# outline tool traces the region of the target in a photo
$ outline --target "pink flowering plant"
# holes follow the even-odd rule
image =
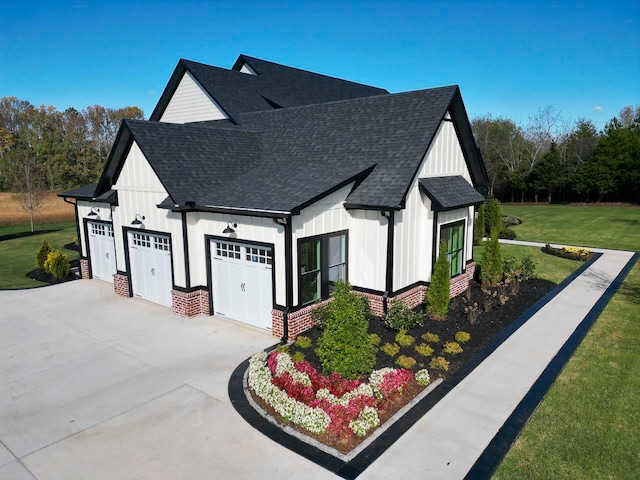
[[[384,368],[371,373],[368,382],[347,379],[334,372],[327,376],[322,375],[307,361],[293,363],[288,353],[274,351],[267,355],[265,352],[259,352],[250,359],[248,382],[253,391],[284,418],[314,433],[330,433],[342,436],[363,436],[380,424],[378,409],[387,403],[390,396],[401,392],[413,378],[413,373],[405,369]]]

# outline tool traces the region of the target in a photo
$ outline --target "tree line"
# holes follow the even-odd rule
[[[562,119],[559,112],[551,106],[540,109],[525,125],[518,125],[513,120],[502,117],[494,118],[490,115],[472,119],[472,126],[475,138],[484,160],[489,179],[489,194],[503,201],[591,202],[595,201],[640,202],[640,105],[635,107],[626,106],[599,131],[590,120],[580,119],[571,125]]]

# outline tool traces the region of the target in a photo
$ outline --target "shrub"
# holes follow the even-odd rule
[[[455,340],[460,343],[465,343],[470,340],[471,337],[469,333],[467,332],[462,331],[458,331],[455,335]]]
[[[395,341],[402,346],[408,347],[409,346],[414,343],[415,339],[414,337],[408,334],[407,334],[406,330],[401,330],[395,337]]]
[[[443,352],[450,354],[458,354],[463,352],[463,350],[459,344],[460,343],[454,342],[446,342],[443,347]]]
[[[310,337],[304,336],[301,335],[296,338],[295,345],[300,348],[305,349],[311,347],[312,343],[312,339]]]
[[[392,357],[396,355],[399,352],[400,348],[396,343],[391,344],[392,343],[387,343],[386,342],[384,346],[380,348],[381,351],[388,355]]]
[[[485,202],[485,218],[486,232],[491,232],[495,227],[499,233],[502,227],[502,220],[500,210],[500,206],[497,198],[493,197],[488,197]]]
[[[396,364],[404,368],[409,369],[413,368],[416,364],[416,360],[412,357],[408,357],[404,355],[402,355],[396,360]]]
[[[535,277],[535,272],[537,265],[535,261],[531,255],[527,254],[522,257],[520,266],[521,274],[523,280],[528,280]]]
[[[48,255],[44,265],[45,270],[51,273],[54,277],[59,278],[63,278],[67,277],[70,271],[70,264],[68,259],[66,255],[59,250],[52,250]]]
[[[429,343],[436,343],[440,342],[440,337],[436,334],[429,332],[427,332],[421,336],[422,339]]]
[[[498,240],[498,231],[495,227],[491,233],[491,238],[485,243],[485,247],[481,259],[481,279],[483,284],[488,285],[494,285],[501,281],[503,275],[502,268],[502,260],[500,252],[500,246]]]
[[[36,254],[36,261],[40,268],[45,268],[45,263],[49,254],[52,250],[51,246],[46,239],[44,239],[41,246]]]
[[[478,215],[476,220],[474,224],[474,245],[480,245],[485,235],[485,207],[483,203],[478,210]]]
[[[448,371],[449,367],[449,362],[443,357],[433,357],[429,363],[429,367],[434,370]]]
[[[447,316],[450,298],[450,265],[447,257],[446,248],[446,243],[444,240],[440,242],[439,254],[434,267],[430,285],[426,293],[427,312],[433,319],[442,320]]]
[[[475,302],[473,303],[465,306],[464,309],[465,314],[467,314],[467,317],[471,325],[475,325],[476,322],[480,313],[478,304],[479,303]]]
[[[423,319],[421,315],[412,310],[401,301],[394,298],[391,302],[391,307],[384,321],[385,325],[390,328],[396,330],[407,330],[409,329],[423,326]]]
[[[289,353],[289,346],[286,344],[280,344],[276,346],[275,350],[280,353]]]
[[[305,354],[299,351],[296,351],[291,357],[292,362],[296,363],[301,362],[305,360]]]
[[[374,333],[370,333],[369,336],[370,340],[373,345],[379,345],[381,341],[381,337],[378,335]]]
[[[421,369],[416,372],[414,377],[417,382],[421,385],[425,386],[429,384],[430,382],[430,377],[428,371],[425,369]]]
[[[325,372],[337,372],[347,378],[354,378],[361,374],[367,374],[372,371],[376,360],[375,348],[368,334],[367,310],[368,306],[366,298],[350,290],[350,285],[344,281],[337,281],[333,295],[333,301],[327,304],[327,313],[324,323],[324,331],[319,339],[316,351]]]
[[[427,357],[433,354],[434,350],[429,344],[425,343],[421,343],[415,347],[415,351],[420,355],[426,357]]]
[[[516,238],[516,234],[514,230],[508,227],[507,227],[502,226],[499,233],[499,238],[508,239],[512,240]]]

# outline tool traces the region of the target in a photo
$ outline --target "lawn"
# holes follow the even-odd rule
[[[10,234],[18,237],[0,241],[0,288],[30,288],[45,285],[44,283],[33,280],[25,276],[29,271],[38,268],[35,257],[37,251],[46,237],[52,248],[62,250],[68,257],[70,261],[78,258],[77,252],[64,249],[64,245],[74,241],[77,236],[75,222],[56,223],[40,224],[36,226],[36,231],[32,236],[29,225],[15,226],[0,226],[0,238]],[[25,236],[19,236],[22,232]]]
[[[637,321],[637,312],[640,305],[640,264],[636,264],[629,275],[566,366],[495,473],[494,479],[548,479],[637,478],[640,470],[640,438],[637,431],[640,420],[638,401],[640,397],[640,325]],[[516,206],[509,205],[502,208],[502,213],[522,218],[523,224],[514,228],[521,239],[640,251],[640,207]],[[547,269],[540,264],[540,272]]]
[[[517,240],[523,240],[615,249],[640,251],[640,207],[634,206],[584,206],[562,205],[518,205],[510,204],[501,206],[501,213],[522,219],[522,224],[511,227],[517,233]]]

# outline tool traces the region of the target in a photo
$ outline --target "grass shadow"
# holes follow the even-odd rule
[[[37,230],[33,232],[27,231],[29,232],[19,232],[0,236],[0,242],[8,240],[27,237],[37,235],[45,234],[60,231],[60,229],[51,229],[47,230]]]
[[[640,286],[636,285],[632,285],[627,283],[623,283],[618,289],[617,294],[625,297],[631,302],[635,304],[640,305]]]

